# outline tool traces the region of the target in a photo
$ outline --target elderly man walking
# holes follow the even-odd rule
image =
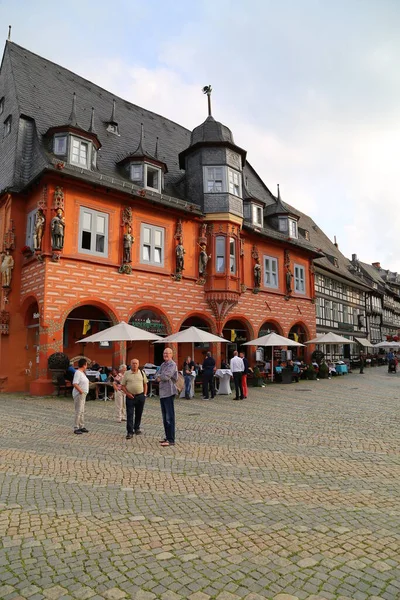
[[[163,354],[164,361],[161,366],[158,375],[155,380],[159,382],[159,388],[160,402],[164,428],[165,434],[165,438],[159,442],[164,447],[170,446],[175,444],[175,421],[174,400],[177,392],[175,384],[178,378],[177,364],[173,360],[173,352],[171,348],[165,348]]]
[[[132,439],[134,434],[137,435],[141,434],[140,426],[147,392],[147,378],[144,372],[139,369],[139,359],[132,359],[131,364],[131,370],[125,372],[121,382],[122,391],[126,394],[127,431],[126,439]]]
[[[238,351],[234,351],[234,355],[230,362],[230,369],[233,375],[235,386],[236,395],[235,400],[240,400],[244,399],[242,383],[242,377],[245,369],[243,361],[238,355]]]
[[[87,361],[85,358],[81,358],[78,363],[78,368],[75,373],[73,379],[73,389],[72,393],[74,402],[75,414],[75,422],[74,433],[77,434],[88,433],[88,431],[84,425],[84,414],[86,397],[89,391],[89,381],[86,375],[87,365]]]

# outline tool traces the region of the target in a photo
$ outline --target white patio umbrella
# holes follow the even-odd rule
[[[306,341],[306,344],[355,344],[356,342],[348,339],[333,332],[327,332],[329,333],[319,335],[315,338],[311,340]]]
[[[392,341],[392,342],[387,341],[383,341],[383,342],[378,343],[373,346],[375,348],[399,348],[400,346],[400,342],[396,342]]]
[[[118,342],[137,341],[151,341],[162,340],[162,338],[155,334],[131,325],[123,321],[122,321],[116,325],[92,335],[77,341],[76,343],[83,343],[110,342],[114,341]],[[126,361],[126,343],[123,350],[123,360]]]
[[[155,343],[166,343],[170,342],[179,343],[211,343],[220,342],[227,343],[230,341],[228,340],[193,326],[170,335],[161,339],[160,337]]]
[[[273,381],[274,374],[273,367],[274,356],[273,353],[273,348],[277,346],[298,346],[296,347],[304,346],[304,344],[295,341],[289,338],[286,338],[272,331],[271,333],[245,343],[244,345],[252,345],[268,347],[272,347],[271,375],[271,381]]]

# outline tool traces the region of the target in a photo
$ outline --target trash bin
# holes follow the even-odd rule
[[[284,384],[288,384],[292,383],[292,370],[288,368],[283,368],[282,371],[282,383]]]

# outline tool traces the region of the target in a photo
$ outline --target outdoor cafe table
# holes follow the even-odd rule
[[[348,368],[346,364],[337,364],[335,368],[336,368],[336,373],[337,371],[338,375],[343,374],[347,374],[348,372]]]
[[[194,397],[195,393],[195,384],[196,372],[194,371],[193,373],[193,370],[190,374],[191,378],[192,376],[190,391],[190,398]],[[181,392],[179,398],[185,398],[185,385]],[[181,370],[181,374],[183,375],[183,373]]]
[[[97,381],[99,382],[96,382],[96,387],[103,386],[104,386],[104,401],[106,401],[110,400],[110,399],[107,394],[107,388],[113,388],[113,384],[107,381],[105,382],[101,381]]]
[[[228,395],[232,393],[230,385],[230,381],[232,376],[232,373],[230,369],[218,369],[215,373],[215,377],[219,378],[219,386],[217,391],[217,395]]]

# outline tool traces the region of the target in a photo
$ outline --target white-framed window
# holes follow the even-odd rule
[[[263,225],[263,210],[261,206],[254,204],[252,204],[252,220],[253,224],[262,227]]]
[[[327,320],[331,320],[332,316],[332,302],[328,300],[326,300],[325,305],[325,317]]]
[[[132,163],[130,166],[130,177],[133,182],[141,182],[143,179],[143,166],[142,164],[138,164]]]
[[[53,151],[55,155],[63,155],[63,156],[67,154],[67,135],[55,135],[53,141]]]
[[[5,100],[4,95],[0,100],[0,115],[4,112],[4,108]]]
[[[230,273],[235,274],[236,274],[236,243],[234,238],[230,238],[229,240],[229,244],[230,264]]]
[[[34,209],[28,213],[27,218],[26,234],[25,245],[31,247],[29,248],[33,249],[33,236],[34,232],[37,209]]]
[[[165,229],[151,225],[142,223],[141,228],[141,263],[149,264],[151,265],[160,267],[164,265],[164,251]]]
[[[206,193],[220,193],[225,191],[224,180],[224,167],[205,167],[205,187]]]
[[[278,261],[276,258],[268,256],[264,256],[264,287],[278,288]]]
[[[333,319],[334,321],[338,321],[339,319],[338,304],[335,302],[333,302],[332,305]]]
[[[225,236],[216,236],[216,272],[221,273],[225,272],[226,252],[226,240]]]
[[[145,187],[149,189],[154,190],[161,193],[161,171],[159,168],[155,167],[145,164]]]
[[[109,215],[95,210],[84,207],[80,207],[80,214],[79,241],[79,252],[99,256],[108,257],[108,227]]]
[[[229,167],[228,171],[229,193],[234,195],[238,197],[241,197],[241,177],[239,172],[230,168]]]
[[[295,284],[294,288],[296,293],[297,293],[305,294],[305,268],[302,266],[294,264],[294,284]]]
[[[7,137],[11,132],[12,118],[11,114],[4,122],[3,131],[3,137]]]
[[[298,239],[298,232],[297,221],[293,219],[290,218],[288,219],[289,235],[292,238]]]
[[[89,158],[90,148],[91,144],[87,141],[82,140],[76,137],[71,137],[70,161],[74,164],[78,165],[84,168],[89,168],[90,162]]]

